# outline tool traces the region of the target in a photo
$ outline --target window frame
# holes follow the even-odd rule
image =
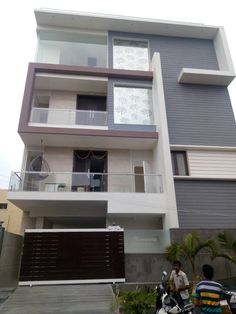
[[[175,151],[171,151],[171,157],[172,165],[173,175],[176,176],[188,176],[190,175],[189,171],[188,156],[187,151],[179,150],[173,150]],[[182,154],[184,163],[185,170],[185,174],[180,174],[180,173],[177,160],[177,154]]]
[[[126,123],[119,123],[115,122],[115,88],[118,87],[125,88],[148,89],[152,91],[153,87],[151,84],[139,83],[125,83],[119,82],[115,82],[112,84],[112,88],[113,106],[113,124],[118,125],[126,124]],[[155,118],[154,109],[153,96],[152,99],[152,124],[149,125],[155,125]],[[127,124],[128,125],[144,125],[142,124]]]
[[[1,202],[0,205],[0,210],[7,210],[8,204],[8,203]]]

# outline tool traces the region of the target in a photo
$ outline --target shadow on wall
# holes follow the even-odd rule
[[[0,228],[0,279],[1,277],[0,283],[0,287],[13,287],[17,286],[18,282],[20,265],[20,261],[23,241],[23,237],[19,235],[7,232],[2,228]]]
[[[4,229],[1,225],[1,221],[0,223],[0,255],[1,257],[2,243],[3,243]]]

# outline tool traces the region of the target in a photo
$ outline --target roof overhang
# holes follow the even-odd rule
[[[179,83],[200,84],[228,86],[235,77],[235,73],[229,49],[223,27],[219,26],[211,26],[203,24],[186,23],[170,21],[132,17],[99,14],[80,12],[56,10],[52,9],[39,9],[34,11],[38,27],[38,32],[49,29],[59,29],[68,30],[106,33],[110,31],[124,32],[177,37],[204,39],[212,40],[214,45],[219,68],[219,70],[213,71],[206,69],[203,72],[202,69],[182,69],[178,79]]]
[[[121,32],[131,32],[145,34],[161,35],[179,37],[186,37],[208,39],[214,39],[220,27],[210,26],[204,24],[186,23],[143,18],[131,17],[112,15],[90,13],[84,12],[66,11],[51,9],[36,9],[35,14],[37,25],[43,27],[58,27],[89,30],[101,31],[105,32],[111,30]]]

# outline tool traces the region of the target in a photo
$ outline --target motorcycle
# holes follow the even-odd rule
[[[236,292],[232,291],[224,290],[223,293],[223,297],[227,303],[224,304],[224,299],[221,303],[221,306],[228,305],[232,314],[236,314]],[[224,314],[224,311],[223,312]]]
[[[181,306],[175,297],[170,295],[168,287],[168,283],[167,272],[163,270],[161,282],[157,287],[156,309],[156,314],[177,314],[181,313],[186,314],[192,314],[193,308],[194,307],[192,303],[190,303],[184,306]]]

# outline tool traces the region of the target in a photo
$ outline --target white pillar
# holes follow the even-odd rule
[[[156,159],[154,162],[157,164],[157,172],[162,174],[163,182],[163,192],[166,198],[166,214],[163,220],[163,229],[178,228],[179,226],[177,211],[177,206],[176,202],[174,182],[172,168],[170,148],[168,129],[166,111],[164,92],[161,65],[160,54],[155,52],[152,60],[153,80],[153,105],[154,115],[159,135],[158,143],[155,149],[156,151],[154,155]]]

